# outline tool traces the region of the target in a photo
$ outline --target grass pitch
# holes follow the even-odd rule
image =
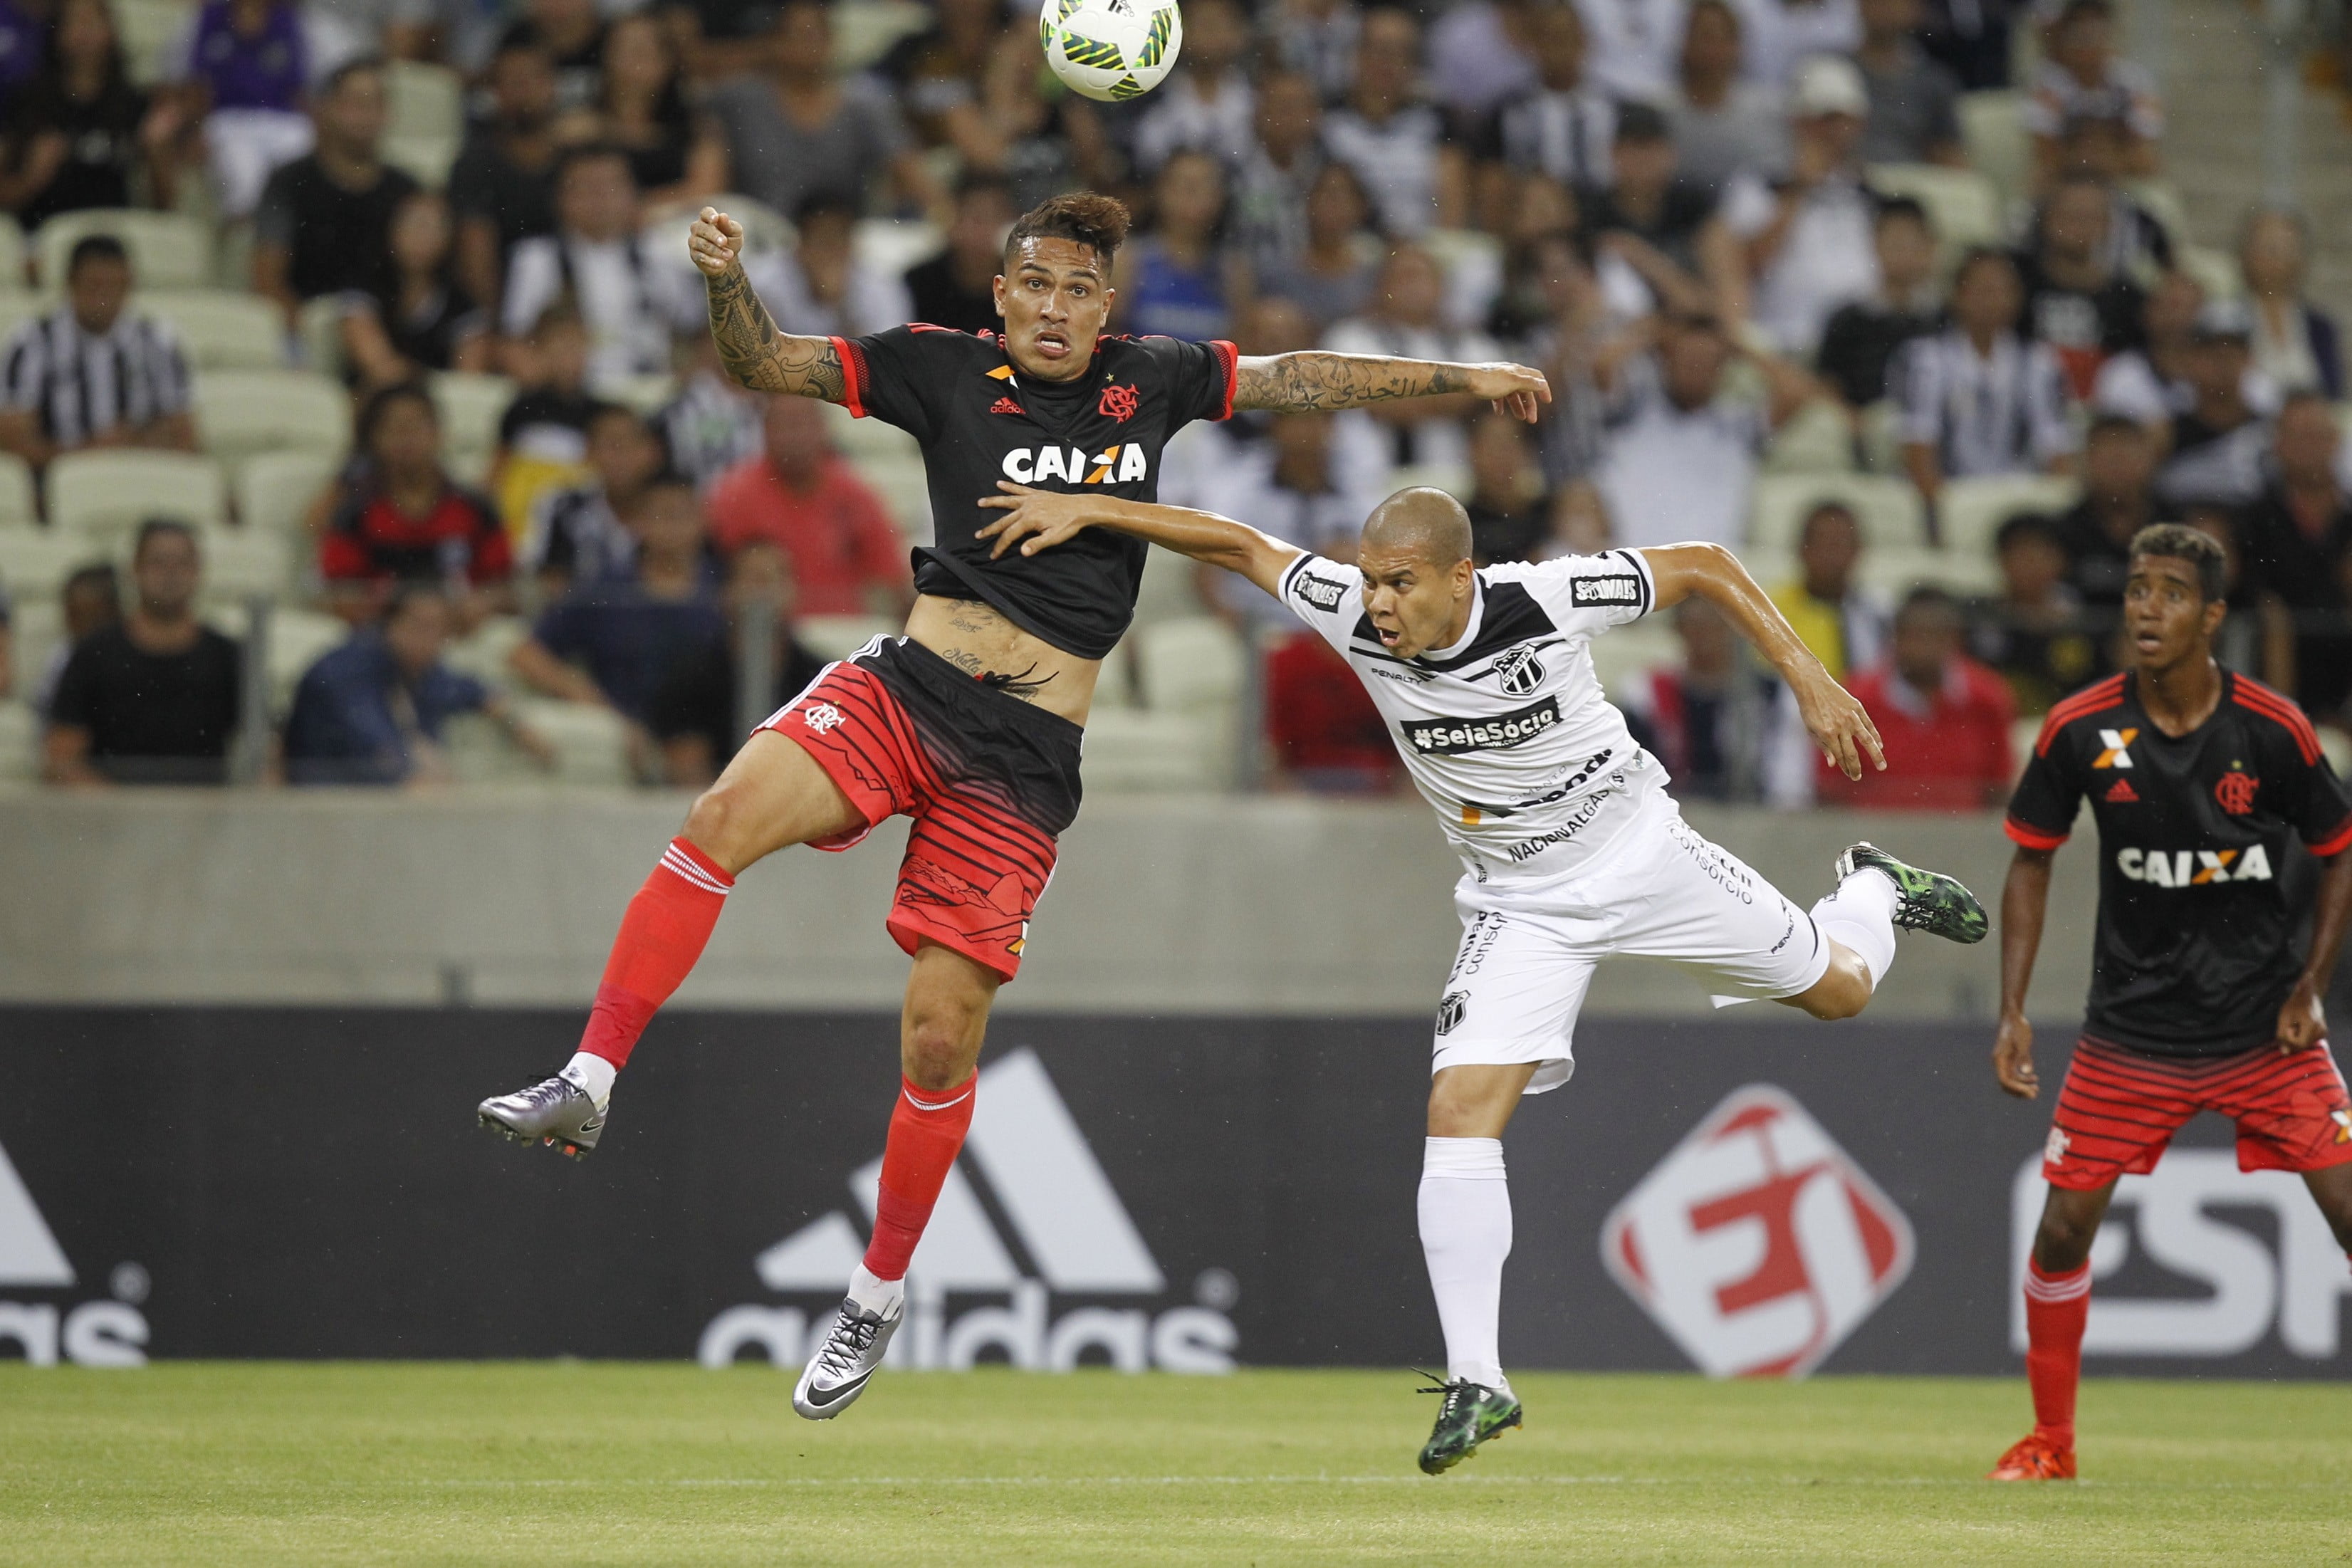
[[[1420,1477],[1412,1459],[1434,1411],[1408,1373],[1259,1372],[1222,1378],[887,1373],[846,1417],[820,1426],[791,1415],[786,1377],[762,1368],[716,1373],[673,1364],[176,1364],[131,1373],[0,1367],[0,1563],[2330,1563],[2352,1560],[2352,1394],[2335,1385],[2091,1382],[2084,1396],[2084,1480],[2074,1486],[2000,1487],[1977,1479],[2028,1423],[2022,1381],[1826,1378],[1803,1384],[1710,1384],[1690,1377],[1530,1375],[1518,1381],[1529,1423],[1441,1479]]]

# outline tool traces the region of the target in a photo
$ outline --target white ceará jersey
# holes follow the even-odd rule
[[[1478,880],[1552,879],[1587,865],[1617,834],[1636,797],[1663,786],[1665,771],[1635,743],[1621,713],[1606,699],[1589,654],[1591,637],[1646,614],[1654,603],[1654,582],[1640,552],[1616,549],[1599,555],[1480,568],[1467,628],[1458,643],[1407,659],[1382,647],[1364,609],[1362,575],[1355,567],[1309,554],[1296,559],[1279,578],[1279,598],[1346,658],[1389,723],[1415,784],[1438,814],[1444,831]]]

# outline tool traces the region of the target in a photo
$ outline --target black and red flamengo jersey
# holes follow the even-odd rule
[[[2084,1025],[2086,1034],[2133,1048],[2172,1057],[2221,1056],[2267,1042],[2303,963],[2292,950],[2294,922],[2280,881],[2293,831],[2319,857],[2352,847],[2352,799],[2323,754],[2310,722],[2289,698],[2227,669],[2216,711],[2194,731],[2176,739],[2158,729],[2139,704],[2130,671],[2106,679],[2053,707],[2010,805],[2005,831],[2021,847],[2053,850],[2069,837],[2079,803],[2087,796],[2098,829],[2100,881],[2095,965]]]
[[[971,334],[918,323],[853,340],[832,339],[846,377],[845,405],[854,416],[878,417],[916,436],[925,458],[936,543],[913,551],[918,592],[984,601],[1023,628],[1075,655],[1097,658],[1108,655],[1130,622],[1148,547],[1141,540],[1106,530],[1090,530],[1049,552],[990,560],[992,541],[976,539],[976,531],[1003,514],[977,505],[1004,479],[1061,492],[1096,486],[1124,500],[1156,501],[1162,447],[1186,423],[1231,415],[1239,361],[1230,342],[1195,343],[1165,337],[1103,337],[1086,375],[1066,382],[1043,382],[1019,375],[994,333]]]

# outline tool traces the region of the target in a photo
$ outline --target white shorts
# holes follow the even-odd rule
[[[1690,828],[1672,798],[1660,791],[1641,805],[1642,816],[1624,829],[1603,862],[1553,883],[1534,885],[1463,878],[1454,899],[1465,931],[1438,1009],[1432,1072],[1457,1065],[1539,1062],[1527,1093],[1544,1092],[1567,1081],[1573,1068],[1571,1033],[1596,963],[1612,954],[1660,958],[1680,964],[1710,993],[1732,1001],[1780,998],[1803,993],[1820,980],[1829,965],[1829,944],[1810,916],[1738,859]]]

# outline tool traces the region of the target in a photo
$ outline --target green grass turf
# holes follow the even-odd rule
[[[1442,1479],[1420,1477],[1412,1460],[1435,1407],[1405,1373],[1256,1372],[1225,1378],[887,1373],[846,1417],[820,1426],[793,1416],[782,1374],[650,1364],[173,1364],[129,1373],[0,1367],[0,1563],[2331,1563],[2352,1560],[2352,1394],[2333,1385],[2091,1382],[2084,1396],[2085,1480],[2074,1486],[2000,1487],[1977,1479],[2025,1425],[2025,1393],[2015,1381],[1831,1378],[1793,1385],[1648,1375],[1526,1375],[1528,1423]]]

